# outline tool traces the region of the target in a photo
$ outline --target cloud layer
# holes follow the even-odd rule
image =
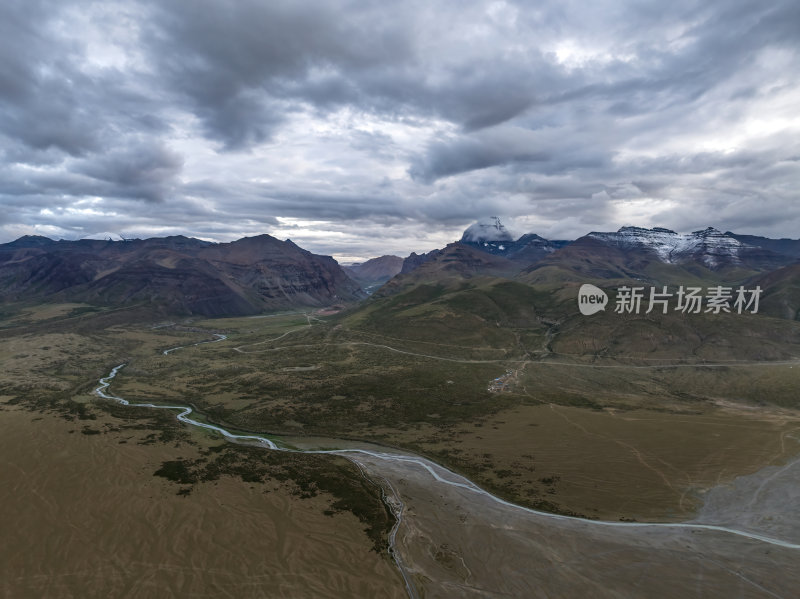
[[[71,239],[110,231],[136,237],[180,233],[221,241],[264,232],[291,238],[301,246],[347,259],[431,249],[457,238],[470,221],[489,214],[507,215],[515,228],[551,238],[567,238],[629,224],[687,231],[707,226],[773,236],[798,237],[800,174],[800,35],[800,6],[795,2],[610,2],[406,2],[172,1],[8,0],[0,10],[0,242],[35,233]]]

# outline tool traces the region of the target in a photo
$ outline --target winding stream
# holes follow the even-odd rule
[[[358,456],[368,456],[374,462],[400,463],[421,469],[430,475],[432,485],[445,485],[459,488],[478,495],[504,506],[542,518],[563,521],[579,521],[588,526],[622,528],[646,528],[706,530],[720,532],[747,538],[771,545],[793,550],[800,550],[800,544],[765,535],[712,524],[690,523],[646,523],[591,520],[539,511],[512,503],[492,494],[468,479],[426,458],[409,454],[356,448],[334,449],[296,449],[280,446],[265,436],[235,434],[219,426],[200,421],[189,416],[194,412],[193,407],[178,405],[161,405],[149,403],[135,403],[108,392],[111,382],[126,364],[116,365],[107,375],[99,380],[99,384],[93,393],[104,399],[115,401],[125,406],[172,410],[178,411],[176,418],[183,423],[217,432],[229,441],[259,446],[269,450],[296,453],[339,455],[353,462],[366,479],[375,482],[368,474],[365,464],[358,460]],[[405,506],[398,492],[387,478],[380,476],[382,499],[395,516],[396,521],[389,535],[389,551],[403,578],[409,597],[416,599],[419,595],[396,545],[397,532],[403,523],[405,512]],[[218,342],[228,338],[224,335],[216,334],[217,339],[191,344],[196,345]],[[163,351],[164,355],[188,346],[180,346]]]
[[[167,355],[174,351],[187,347],[191,347],[204,344],[210,343],[214,343],[222,341],[227,339],[227,335],[214,333],[214,335],[217,339],[207,341],[203,341],[192,344],[188,346],[179,346],[168,349],[163,351],[161,355]]]

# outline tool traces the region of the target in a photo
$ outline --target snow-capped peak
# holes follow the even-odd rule
[[[125,239],[118,233],[109,232],[100,232],[91,234],[81,237],[81,239],[92,240],[105,240],[118,241],[122,241]]]
[[[668,229],[657,227],[651,229],[629,226],[620,228],[616,233],[591,232],[589,236],[623,249],[646,249],[655,253],[662,262],[674,263],[692,258],[701,260],[706,266],[713,268],[724,262],[740,263],[739,251],[748,246],[712,227],[686,234],[680,234]]]

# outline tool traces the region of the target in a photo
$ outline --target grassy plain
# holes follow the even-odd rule
[[[220,319],[194,325],[230,335],[228,341],[192,347],[164,358],[154,354],[121,373],[118,388],[124,395],[193,403],[213,420],[244,430],[369,440],[415,450],[451,467],[501,495],[528,506],[604,519],[677,520],[690,518],[708,488],[784,460],[800,451],[800,419],[795,392],[800,365],[791,363],[710,366],[652,366],[640,359],[571,360],[566,355],[531,360],[517,343],[507,348],[485,344],[477,346],[390,336],[351,327],[347,319],[321,320],[294,315],[265,319]],[[509,372],[509,391],[497,393],[488,391],[490,380]]]
[[[614,520],[677,520],[690,518],[706,489],[767,465],[780,463],[800,451],[799,364],[786,359],[793,346],[785,344],[767,351],[777,363],[731,362],[709,367],[715,345],[713,336],[694,357],[695,366],[668,353],[646,352],[650,322],[628,355],[579,346],[568,319],[555,328],[519,304],[515,288],[496,286],[484,301],[474,292],[467,301],[436,288],[414,290],[424,298],[388,298],[388,309],[327,316],[301,313],[143,325],[86,313],[61,332],[57,319],[27,325],[33,332],[19,332],[0,347],[7,368],[0,394],[10,396],[30,382],[50,388],[55,401],[68,399],[77,405],[96,404],[90,393],[95,381],[117,363],[127,363],[114,382],[114,392],[132,400],[192,404],[210,420],[243,431],[367,440],[417,451],[467,475],[485,487],[521,504],[550,511]],[[459,328],[465,305],[476,306],[474,328]],[[502,392],[491,392],[490,383],[500,376],[507,382]],[[190,345],[214,339],[214,333],[228,335],[225,341]],[[162,351],[180,345],[188,346],[165,356]],[[421,307],[413,302],[434,298],[435,302]],[[595,338],[609,335],[600,323]],[[422,323],[414,327],[399,326],[406,321]],[[778,326],[769,318],[766,328]]]

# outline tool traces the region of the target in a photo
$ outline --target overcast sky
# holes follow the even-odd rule
[[[464,1],[344,2],[165,0],[115,2],[1,0],[0,11],[0,243],[31,233],[69,239],[113,233],[139,237],[184,234],[222,242],[265,232],[345,260],[443,247],[475,219],[497,213],[517,232],[531,231],[548,238],[575,238],[593,230],[617,230],[621,225],[662,226],[685,232],[707,227],[779,237],[800,238],[800,2],[741,0],[472,2]]]

